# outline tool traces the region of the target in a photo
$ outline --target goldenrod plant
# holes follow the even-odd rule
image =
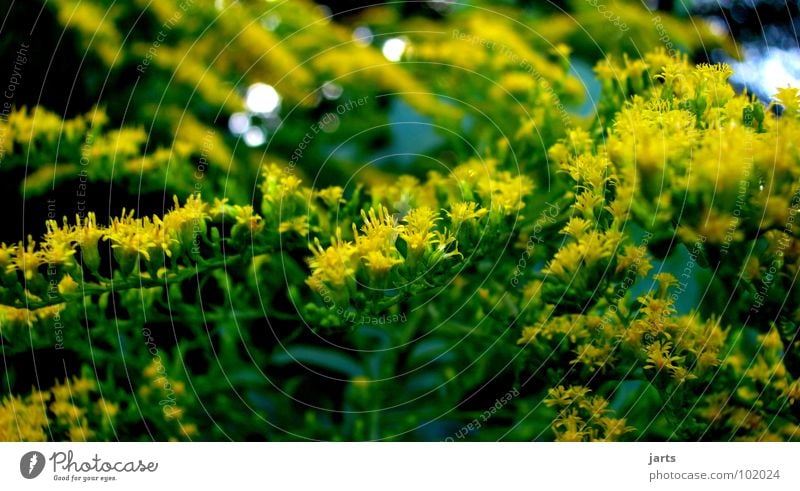
[[[41,224],[27,221],[0,246],[0,342],[3,364],[0,439],[13,441],[72,440],[517,440],[598,441],[637,440],[796,440],[800,434],[799,298],[794,283],[800,258],[796,213],[800,205],[800,93],[784,87],[767,103],[729,85],[730,66],[688,61],[710,31],[693,36],[665,13],[662,24],[681,46],[672,48],[645,27],[651,14],[637,2],[608,2],[606,11],[587,4],[572,7],[590,28],[618,7],[619,23],[654,48],[640,56],[623,43],[599,55],[590,53],[560,14],[477,5],[436,16],[401,17],[397,5],[348,12],[342,21],[310,2],[125,2],[113,8],[102,1],[50,1],[54,21],[74,34],[73,41],[131,97],[124,103],[93,92],[88,106],[57,112],[43,104],[15,105],[0,121],[3,172],[24,176],[18,189],[26,206],[44,210]],[[587,81],[572,69],[575,58],[592,61],[600,99],[589,116],[578,112]],[[426,147],[410,160],[394,154],[387,133]],[[265,139],[234,134],[244,117]],[[417,125],[431,133],[392,133]],[[141,13],[149,30],[131,30]],[[100,186],[122,195],[112,199]]]

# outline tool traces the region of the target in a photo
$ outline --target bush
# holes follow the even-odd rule
[[[199,34],[214,8],[191,5],[205,15],[182,20],[172,47],[159,47],[148,66],[178,75],[168,111],[137,103],[131,122],[99,103],[67,118],[42,108],[14,108],[2,122],[4,165],[25,172],[25,199],[47,209],[43,236],[1,246],[0,331],[10,394],[0,405],[0,440],[268,439],[557,440],[789,440],[797,438],[800,362],[796,278],[800,253],[795,215],[800,204],[800,100],[797,89],[784,88],[768,106],[728,85],[729,66],[690,63],[687,56],[656,48],[639,60],[624,54],[606,56],[594,66],[601,92],[596,117],[581,118],[573,110],[581,92],[563,44],[543,55],[527,30],[509,21],[478,20],[480,12],[456,13],[444,20],[373,20],[376,31],[400,22],[410,33],[404,63],[377,62],[378,50],[352,43],[343,49],[317,53],[351,34],[302,1],[298,11],[279,9],[280,25],[248,23],[256,7],[245,2],[219,28],[245,37],[239,51],[223,51],[225,60],[187,44],[215,42]],[[222,81],[246,67],[250,56],[267,65],[252,79],[273,82],[291,110],[263,153],[239,153],[210,108],[229,114],[242,110]],[[362,171],[353,163],[383,147],[382,137],[358,141],[348,158],[330,147],[343,133],[327,133],[334,115],[344,134],[355,135],[408,108],[440,128],[438,164]],[[97,59],[108,71],[131,69],[149,49],[120,41],[119,29],[137,8],[124,6],[99,30],[107,37]],[[131,194],[118,213],[103,217],[81,197],[99,192],[112,184]],[[137,188],[166,195],[151,212],[135,212]],[[167,23],[180,4],[159,1],[147,14]],[[62,218],[54,189],[66,189],[75,215]],[[335,83],[341,99],[309,101],[327,83]],[[422,33],[430,25],[455,27],[446,41]],[[256,41],[277,51],[265,62],[251,45]],[[202,101],[176,96],[196,82]],[[78,42],[97,50],[77,22]],[[331,174],[320,162],[325,153],[334,155]],[[59,22],[72,2],[56,2]],[[479,73],[460,83],[465,64]],[[200,57],[184,67],[179,53]],[[208,66],[212,79],[191,71]],[[144,130],[148,119],[165,131]]]

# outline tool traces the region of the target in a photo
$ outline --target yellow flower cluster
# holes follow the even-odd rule
[[[63,382],[58,382],[50,389],[46,391],[33,390],[29,395],[22,397],[13,396],[3,399],[0,405],[0,441],[46,441],[50,436],[56,441],[83,441],[112,438],[114,421],[119,411],[118,405],[95,395],[98,391],[97,385],[93,380],[80,377],[74,377]]]
[[[604,137],[595,141],[584,129],[569,130],[563,140],[549,149],[549,156],[574,184],[574,191],[564,192],[555,208],[569,210],[537,221],[528,248],[535,245],[545,267],[531,275],[520,301],[531,309],[517,344],[523,345],[536,363],[561,363],[567,376],[591,373],[638,374],[669,394],[669,410],[693,404],[714,429],[737,439],[794,439],[797,426],[784,416],[800,395],[800,383],[789,374],[784,360],[795,360],[796,344],[790,324],[799,317],[793,306],[780,325],[762,318],[769,302],[783,311],[786,296],[794,295],[783,279],[800,271],[796,213],[800,205],[797,188],[800,132],[797,89],[782,89],[775,99],[784,109],[782,118],[750,96],[735,93],[727,82],[732,70],[724,65],[689,66],[685,57],[671,57],[659,50],[640,60],[607,61],[595,68],[603,84]],[[713,283],[730,307],[716,314],[717,305],[701,305],[687,312],[680,300],[690,282],[707,267],[723,278],[742,276],[753,283],[727,293],[728,284]],[[684,242],[689,255],[680,280],[663,271],[644,282],[653,266],[650,254],[658,254],[676,236]],[[584,439],[580,425],[565,412],[557,421],[563,438]],[[561,242],[555,250],[545,240],[541,221],[560,225]],[[691,392],[701,384],[717,387],[718,394],[707,399]],[[751,356],[747,340],[758,339],[759,350]],[[551,393],[551,403],[563,397],[566,389],[560,388]],[[738,387],[735,396],[722,391],[728,382]],[[726,261],[720,259],[732,250],[743,251]],[[643,294],[637,288],[651,285]]]
[[[731,439],[738,441],[799,441],[800,426],[790,421],[763,414],[758,406],[739,401],[728,392],[719,392],[710,394],[703,398],[697,415],[708,424],[708,428],[716,434],[728,435],[725,440]]]
[[[725,365],[739,381],[734,406],[738,405],[762,408],[776,403],[782,408],[791,408],[800,398],[800,379],[794,378],[786,368],[786,349],[778,327],[773,325],[768,332],[758,335],[756,341],[759,347],[757,354],[753,359],[747,359],[740,352],[726,358]],[[769,429],[769,425],[760,424],[759,428],[766,434]],[[792,438],[800,438],[800,435],[794,434]]]
[[[403,176],[391,183],[381,183],[370,187],[371,207],[361,210],[361,224],[345,221],[334,225],[326,222],[331,206],[340,204],[342,188],[330,188],[317,192],[302,190],[293,177],[272,177],[276,169],[270,172],[262,189],[265,195],[264,217],[274,216],[276,208],[291,214],[303,204],[312,221],[311,230],[323,233],[314,239],[311,248],[313,255],[309,260],[311,275],[307,281],[308,285],[325,299],[328,307],[346,308],[352,304],[361,307],[382,308],[374,301],[400,299],[397,295],[386,296],[387,288],[411,291],[437,284],[440,266],[450,264],[446,259],[462,257],[461,247],[491,242],[484,235],[488,226],[499,231],[508,226],[505,218],[512,218],[521,213],[533,187],[529,178],[498,169],[497,161],[471,161],[454,168],[448,178],[433,172],[423,184],[411,176]],[[309,195],[318,197],[326,206],[307,202]],[[348,224],[351,230],[350,241],[342,236]],[[421,275],[425,275],[425,283],[417,281]],[[335,234],[323,234],[336,228]],[[365,296],[371,300],[367,306]]]
[[[704,236],[710,245],[727,251],[731,245],[751,237],[760,229],[780,228],[786,223],[796,190],[792,185],[800,175],[794,159],[800,134],[800,122],[796,111],[787,110],[782,118],[769,117],[770,109],[749,95],[735,93],[727,81],[733,71],[727,65],[700,65],[692,68],[684,58],[669,57],[662,52],[653,52],[635,66],[627,60],[623,67],[610,60],[597,66],[597,72],[609,91],[622,92],[615,86],[621,77],[629,102],[618,101],[606,143],[598,155],[608,155],[623,187],[637,182],[628,203],[635,218],[648,228],[663,229],[667,234],[675,230],[688,243]],[[775,99],[785,108],[794,108],[795,95],[791,89],[782,89]],[[764,183],[772,183],[765,190]]]
[[[573,231],[578,233],[577,237],[559,250],[544,270],[544,274],[551,274],[563,281],[569,281],[582,268],[603,267],[602,261],[606,260],[612,256],[612,252],[616,250],[623,238],[619,231],[592,232],[586,233],[584,226],[579,230]],[[566,229],[565,234],[571,235],[571,231]],[[570,223],[574,225],[574,219]]]
[[[800,269],[800,245],[795,214],[799,207],[800,103],[797,89],[783,88],[770,108],[746,95],[737,95],[726,82],[732,71],[724,65],[690,66],[685,59],[657,51],[640,60],[607,61],[595,68],[604,90],[600,121],[591,129],[558,127],[559,140],[546,154],[526,151],[538,126],[556,127],[548,100],[570,91],[557,57],[567,53],[561,46],[551,59],[526,45],[523,36],[498,23],[470,21],[467,33],[480,39],[504,39],[505,45],[531,62],[532,73],[509,59],[479,55],[464,62],[496,64],[500,92],[528,96],[532,111],[514,137],[521,155],[534,154],[514,172],[509,140],[488,144],[486,154],[423,179],[408,175],[389,179],[378,171],[366,170],[366,185],[314,189],[304,184],[294,163],[261,167],[260,202],[248,205],[224,198],[206,202],[196,193],[164,214],[139,217],[127,209],[102,226],[91,212],[71,222],[48,220],[43,238],[0,247],[0,328],[3,336],[55,317],[85,295],[93,298],[84,304],[101,311],[112,287],[149,298],[162,293],[163,280],[175,280],[171,293],[181,296],[180,282],[242,259],[268,271],[272,255],[283,254],[287,265],[309,252],[308,271],[296,266],[290,276],[310,287],[310,292],[289,283],[286,293],[310,325],[330,326],[306,314],[335,312],[343,319],[399,307],[415,296],[452,284],[441,296],[444,306],[473,294],[458,316],[495,326],[524,325],[518,341],[537,363],[552,362],[546,386],[597,374],[621,379],[632,377],[665,393],[664,404],[684,405],[686,418],[695,414],[741,438],[785,438],[792,427],[786,412],[800,397],[800,382],[787,368],[799,345],[785,334],[800,313],[796,307],[780,321],[765,321],[758,309],[793,289],[788,283]],[[174,147],[140,155],[146,134],[137,127],[101,133],[94,119],[104,120],[100,112],[66,121],[41,109],[13,112],[2,129],[14,135],[6,143],[15,154],[27,146],[54,145],[64,132],[80,170],[83,157],[112,170],[120,159],[127,174],[162,168],[176,158],[188,160],[207,149],[218,162],[231,156],[219,138],[197,146],[205,136],[204,123],[187,116]],[[685,280],[732,248],[751,249],[745,264],[721,265],[720,276],[748,280],[730,311],[717,315],[705,304],[688,313],[679,300],[678,279],[664,272],[649,276],[668,241],[676,237],[692,247]],[[77,378],[46,393],[4,399],[0,419],[6,432],[16,412],[29,413],[30,427],[16,426],[19,438],[42,439],[51,420],[76,440],[98,437],[88,405],[96,387]],[[552,388],[544,402],[558,411],[552,426],[559,441],[617,440],[633,429],[609,409],[609,401],[582,386]],[[144,368],[138,395],[163,412],[156,420],[172,438],[190,438],[199,432],[189,418],[191,407],[184,383],[155,360]],[[310,64],[333,77],[355,71],[394,90],[417,90],[417,80],[370,49],[365,56],[352,55],[365,47],[355,43],[343,49],[313,54]],[[275,66],[293,73],[299,88],[281,93],[291,100],[315,84],[311,74],[275,41],[281,37],[254,24],[242,32],[242,42],[270,46],[276,56],[257,68],[267,76]],[[154,67],[168,68],[184,55],[192,59],[176,77],[184,85],[201,77],[205,40],[196,54],[187,46],[163,47]],[[406,60],[446,57],[460,38],[437,45],[423,35],[409,43]],[[198,89],[205,99],[222,105],[238,103],[212,75]],[[518,233],[527,250],[516,264],[508,260],[507,238]],[[524,281],[521,293],[497,285],[513,264]],[[306,32],[293,40],[291,50],[310,51],[316,41]],[[412,104],[430,109],[441,104],[427,96],[409,96]],[[172,5],[164,0],[153,5],[159,19],[168,20]],[[534,196],[534,182],[555,167],[541,196]],[[753,305],[752,323],[743,328],[739,305]],[[692,390],[706,383],[714,396],[700,402]],[[723,394],[718,387],[732,380],[743,381],[734,394]],[[741,339],[757,339],[761,349],[751,356]],[[222,18],[225,31],[241,27],[236,19]],[[334,40],[350,34],[334,26],[328,35]],[[221,272],[213,278],[222,284],[238,283]],[[471,292],[470,273],[485,275]],[[231,11],[241,17],[248,7],[236,5]],[[443,329],[461,329],[455,317]],[[220,59],[220,68],[229,69],[234,60]],[[772,114],[778,103],[784,109],[782,118]],[[286,10],[288,30],[292,30],[293,14]],[[77,391],[83,398],[78,404],[69,396]],[[776,414],[777,427],[766,419]]]
[[[659,14],[634,0],[604,0],[600,2],[588,2],[576,3],[570,10],[540,17],[533,25],[533,29],[542,39],[563,41],[577,51],[602,53],[606,55],[617,55],[621,53],[643,53],[666,46],[672,53],[686,50],[690,53],[720,49],[733,54],[736,50],[732,37],[716,32],[705,19],[668,16],[664,11]]]
[[[196,424],[190,420],[186,413],[186,407],[190,402],[184,382],[169,376],[160,356],[152,360],[143,370],[144,382],[139,388],[138,393],[146,407],[156,407],[161,414],[156,416],[155,424],[164,426],[171,441],[179,439],[190,439],[196,436],[198,432]]]
[[[309,216],[319,208],[312,200],[313,193],[311,189],[302,185],[302,180],[295,175],[290,167],[281,168],[275,164],[263,166],[262,171],[263,180],[260,186],[263,198],[261,206],[261,211],[266,223],[267,229],[271,230],[275,229],[282,233],[293,231],[305,236],[309,230]],[[327,198],[326,202],[328,206],[335,209],[341,196],[340,187],[337,195],[337,189],[320,191],[321,196]]]
[[[343,300],[349,299],[349,290],[353,288],[353,283],[357,264],[353,260],[356,251],[351,242],[342,241],[338,236],[329,247],[324,248],[317,238],[311,249],[314,256],[308,260],[313,274],[306,281],[312,289],[319,291],[327,286],[341,295]]]
[[[187,254],[206,232],[206,222],[210,217],[207,204],[195,195],[189,197],[182,206],[174,196],[174,208],[162,217],[158,216],[135,218],[133,211],[123,211],[120,217],[114,217],[108,227],[98,227],[94,214],[90,213],[84,218],[77,216],[75,225],[69,225],[66,219],[61,227],[53,219],[47,222],[48,231],[37,254],[40,264],[48,263],[48,267],[69,267],[73,265],[71,256],[75,253],[75,246],[79,246],[83,263],[93,272],[98,273],[99,261],[98,241],[104,240],[110,243],[122,274],[127,275],[140,270],[140,259],[144,259],[147,270],[154,278],[165,263],[165,258]]]
[[[540,138],[559,134],[560,128],[571,121],[563,105],[576,101],[584,92],[579,80],[568,73],[569,48],[562,44],[537,46],[541,39],[519,25],[502,18],[482,15],[481,10],[467,10],[451,18],[453,28],[443,32],[440,22],[416,20],[409,36],[408,60],[423,63],[409,68],[425,70],[431,62],[437,66],[439,74],[432,83],[451,94],[454,87],[463,87],[474,93],[488,93],[488,98],[471,98],[469,104],[499,125],[520,137],[520,141],[528,138],[531,145],[541,144]],[[557,111],[550,110],[555,106]]]
[[[548,309],[541,314],[545,319],[523,329],[517,344],[522,345],[536,354],[538,360],[546,360],[548,356],[559,358],[563,356],[566,364],[584,366],[591,370],[605,371],[616,364],[618,358],[619,338],[618,327],[614,319],[591,314],[587,315],[557,315],[547,314],[552,310]]]
[[[193,189],[199,181],[207,182],[210,191],[216,190],[214,181],[209,177],[231,160],[230,152],[219,134],[206,127],[193,116],[166,111],[174,116],[174,143],[168,147],[154,145],[155,135],[147,134],[143,127],[126,126],[107,131],[108,117],[102,109],[94,108],[85,114],[67,120],[44,108],[38,106],[31,109],[24,107],[12,109],[6,121],[0,121],[0,145],[4,163],[10,166],[25,166],[29,171],[25,181],[26,196],[45,194],[63,182],[73,182],[80,198],[85,197],[92,182],[112,182],[128,186],[137,192],[146,192],[152,189],[163,190],[165,186],[171,190]],[[56,166],[51,158],[40,158],[44,154],[58,155]],[[146,147],[150,153],[143,153]]]
[[[557,408],[558,415],[551,425],[556,441],[567,442],[594,441],[616,441],[634,429],[626,425],[626,419],[612,417],[614,411],[609,408],[609,402],[601,396],[589,395],[590,389],[582,386],[558,387],[548,390],[548,397],[544,399],[545,406]]]
[[[314,255],[309,261],[312,273],[307,282],[317,292],[333,290],[348,299],[346,287],[353,289],[361,272],[367,285],[381,290],[389,287],[390,273],[402,269],[402,276],[407,282],[415,279],[418,271],[433,269],[444,259],[461,255],[457,248],[456,239],[446,228],[437,228],[437,222],[442,220],[441,215],[426,207],[413,209],[403,218],[390,214],[387,208],[379,205],[377,209],[371,208],[361,212],[363,223],[360,229],[352,225],[353,241],[342,241],[340,233],[326,249],[317,238],[311,248]],[[400,252],[398,240],[402,241],[404,253]]]
[[[203,258],[199,255],[210,246],[219,247],[220,231],[208,234],[208,221],[230,223],[228,239],[239,248],[254,243],[267,248],[278,242],[278,235],[293,232],[295,237],[317,236],[312,243],[311,274],[308,283],[317,294],[335,290],[342,307],[352,300],[361,306],[383,295],[386,288],[407,287],[407,294],[437,284],[428,277],[425,282],[416,281],[420,275],[440,274],[452,258],[461,256],[459,241],[469,244],[484,242],[485,226],[508,227],[505,218],[512,218],[522,211],[533,186],[528,178],[499,170],[495,161],[473,161],[454,168],[449,178],[434,173],[422,184],[409,176],[371,188],[372,206],[362,208],[360,223],[351,216],[340,213],[341,206],[352,206],[339,186],[312,191],[294,174],[273,164],[263,168],[261,215],[252,206],[231,204],[225,199],[207,203],[194,194],[182,204],[175,197],[173,209],[161,216],[136,217],[133,211],[124,210],[106,226],[100,225],[94,213],[76,217],[75,222],[47,220],[47,231],[40,243],[30,238],[28,243],[0,247],[0,261],[11,284],[19,273],[27,279],[29,303],[3,306],[5,325],[33,325],[36,319],[56,317],[70,297],[100,294],[109,289],[105,278],[124,280],[134,277],[155,281],[180,274],[181,269]],[[109,271],[101,271],[105,244],[113,253]],[[349,239],[340,230],[349,230]],[[88,278],[83,268],[92,274]]]
[[[5,397],[0,405],[0,441],[9,442],[38,441],[47,441],[47,436],[44,429],[48,426],[48,419],[46,409],[46,405],[43,401],[45,397],[38,392],[34,392],[24,397],[15,396]]]
[[[723,349],[728,341],[728,331],[721,328],[713,318],[703,322],[697,313],[676,317],[673,305],[674,299],[669,289],[677,281],[670,275],[662,273],[656,276],[662,287],[637,298],[641,306],[633,315],[620,297],[619,304],[599,302],[594,311],[583,314],[553,315],[553,309],[543,309],[540,314],[543,320],[524,328],[517,344],[524,345],[538,363],[557,363],[561,361],[576,368],[583,367],[591,372],[630,373],[639,362],[647,374],[669,380],[676,387],[709,374],[723,359]],[[573,418],[562,415],[559,428],[563,429],[565,438],[584,436]],[[550,394],[553,401],[564,395],[564,390],[556,390]]]
[[[51,8],[55,9],[60,23],[66,27],[73,29],[77,32],[85,50],[91,48],[107,66],[115,66],[122,58],[122,35],[117,29],[114,23],[120,13],[118,9],[110,8],[105,9],[99,5],[78,0],[55,0]]]
[[[589,328],[586,324],[594,325],[593,320],[584,318],[583,316],[571,315],[565,315],[563,316],[553,316],[544,321],[532,326],[524,327],[522,331],[522,336],[517,340],[518,344],[527,344],[555,340],[559,342],[565,337],[569,343],[575,343],[579,340],[587,337],[590,333]]]
[[[34,309],[21,308],[4,305],[0,305],[0,334],[6,337],[13,335],[15,330],[22,327],[32,328],[38,324],[48,320],[54,319],[65,306],[62,304],[48,306]]]
[[[29,237],[27,245],[21,243],[13,245],[0,244],[0,267],[2,271],[2,292],[7,295],[14,291],[25,292],[6,301],[0,308],[0,331],[4,337],[12,336],[18,328],[34,326],[47,320],[61,327],[72,307],[79,305],[72,301],[77,298],[105,293],[111,288],[107,278],[123,281],[135,274],[141,281],[156,281],[168,275],[174,277],[189,265],[201,260],[200,254],[210,245],[206,223],[211,219],[210,206],[196,195],[190,197],[181,205],[176,197],[173,209],[162,216],[136,218],[133,212],[123,211],[121,216],[113,218],[108,226],[98,225],[95,215],[91,212],[82,217],[78,215],[73,225],[65,218],[61,226],[54,219],[46,222],[47,231],[40,243]],[[113,259],[107,271],[101,271],[101,263],[104,250],[111,250]],[[122,289],[144,286],[141,282],[129,285],[117,284]]]
[[[622,251],[635,252],[626,246],[627,236],[623,231],[628,223],[628,199],[631,191],[622,181],[607,155],[602,152],[593,153],[594,146],[588,133],[581,129],[568,131],[567,137],[550,149],[549,156],[559,167],[560,172],[566,174],[574,183],[574,190],[566,192],[563,201],[572,213],[559,232],[564,237],[558,249],[546,263],[541,273],[552,279],[546,285],[544,290],[549,297],[556,295],[560,297],[569,292],[558,285],[570,285],[573,292],[590,292],[610,266],[616,261],[616,273],[626,272],[626,262],[634,262],[639,268],[638,274],[643,275],[647,273],[647,262],[618,253]],[[567,301],[582,302],[580,295],[568,295]]]

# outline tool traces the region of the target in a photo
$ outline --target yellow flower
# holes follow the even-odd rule
[[[618,273],[625,271],[631,268],[641,277],[646,277],[652,266],[651,262],[645,258],[647,251],[645,247],[630,245],[625,245],[621,254],[617,256],[617,266],[615,272]]]
[[[646,295],[638,299],[643,306],[641,311],[645,318],[649,322],[655,322],[662,323],[675,312],[671,299],[660,298],[650,295]]]
[[[517,340],[517,344],[527,344],[534,341],[537,335],[541,332],[541,328],[538,326],[527,326],[522,329],[521,337]]]
[[[596,232],[592,232],[583,236],[578,244],[583,260],[587,266],[593,265],[602,259],[610,257],[614,243],[611,239],[608,233],[602,234]]]
[[[463,256],[457,248],[457,244],[456,237],[451,234],[446,227],[443,231],[437,230],[433,232],[434,236],[433,243],[436,243],[436,248],[431,258],[431,265],[443,258],[448,258],[458,256]],[[455,245],[452,250],[448,251],[452,243]]]
[[[311,199],[312,191],[302,186],[302,182],[299,178],[274,164],[262,167],[263,180],[260,187],[263,196],[261,212],[269,227],[273,227],[283,221],[289,220],[302,210]],[[332,199],[336,194],[336,190],[324,191],[324,196]]]
[[[46,223],[47,230],[44,242],[41,247],[40,251],[43,262],[48,264],[48,267],[59,265],[68,266],[72,264],[72,256],[77,252],[72,248],[72,243],[74,239],[74,234],[71,228],[67,225],[65,217],[63,229],[59,227],[55,220],[48,220]]]
[[[422,207],[410,211],[403,219],[404,225],[400,232],[400,236],[406,243],[408,247],[408,255],[418,258],[425,252],[435,236],[432,231],[439,219],[438,215],[430,209],[426,207]]]
[[[0,305],[0,330],[7,328],[12,328],[25,326],[29,328],[33,326],[33,322],[36,318],[36,314],[28,309]]]
[[[186,393],[186,389],[185,385],[183,381],[177,380],[172,383],[172,388],[176,396],[181,396],[185,394]]]
[[[783,350],[783,343],[779,331],[773,326],[767,334],[763,334],[758,336],[758,340],[762,348],[767,351],[778,350]]]
[[[796,115],[800,110],[800,89],[793,87],[786,87],[782,88],[779,88],[775,98],[784,108],[786,114],[792,114]]]
[[[603,439],[605,441],[616,441],[625,434],[630,432],[635,431],[635,427],[627,426],[625,418],[612,418],[605,416],[598,418],[597,423],[604,428],[605,435]]]
[[[355,230],[355,225],[353,225],[356,239],[356,245],[361,253],[363,254],[373,249],[384,249],[393,247],[401,228],[395,219],[384,206],[379,205],[377,211],[371,207],[368,213],[361,209],[361,215],[364,223],[361,229],[362,234],[360,236]]]
[[[160,374],[159,370],[164,370],[163,365],[158,363],[156,360],[153,360],[144,368],[143,373],[144,376],[150,379],[156,379]]]
[[[206,221],[211,217],[208,213],[208,204],[203,202],[199,194],[189,196],[182,207],[179,202],[177,196],[173,196],[174,208],[164,216],[162,228],[164,237],[160,240],[158,245],[168,254],[169,247],[173,244],[188,248],[196,241],[198,237],[206,233]]]
[[[603,196],[593,191],[587,190],[577,196],[575,206],[574,205],[575,210],[583,212],[585,217],[593,217],[595,212],[595,208],[603,204],[605,200]]]
[[[785,373],[785,366],[780,362],[773,364],[769,363],[763,357],[759,356],[755,362],[746,370],[745,375],[752,379],[767,384],[771,383],[775,377],[782,377]]]
[[[606,155],[581,154],[574,158],[566,158],[561,164],[563,171],[567,172],[573,180],[585,186],[595,189],[601,188],[606,181],[610,179],[609,170],[610,163]]]
[[[53,319],[60,315],[60,312],[65,308],[65,304],[61,303],[40,308],[32,311],[36,316],[39,320],[48,320]]]
[[[602,417],[605,414],[609,412],[608,405],[609,407],[609,402],[604,398],[597,396],[586,397],[586,394],[577,401],[579,407],[589,413],[591,419],[593,419]]]
[[[68,436],[70,441],[75,442],[86,442],[94,436],[94,432],[87,427],[85,423],[77,426],[71,426],[68,431]]]
[[[510,173],[506,171],[496,172],[496,177],[479,181],[478,186],[479,192],[485,203],[489,203],[489,209],[498,212],[502,215],[511,215],[523,209],[525,205],[524,200],[533,190],[533,185],[527,177],[522,175],[514,176]]]
[[[163,409],[165,419],[169,421],[170,420],[180,420],[183,416],[185,411],[181,406],[175,405],[165,405]]]
[[[358,389],[365,390],[369,388],[371,381],[368,377],[361,375],[355,377],[351,380],[351,384]]]
[[[549,397],[543,401],[549,407],[559,407],[558,417],[552,422],[551,426],[556,436],[556,441],[616,441],[626,433],[635,429],[625,425],[625,419],[617,419],[610,416],[613,412],[609,407],[609,402],[601,396],[589,396],[589,389],[585,387],[573,386],[566,389],[562,386],[548,390]]]
[[[603,367],[612,362],[611,355],[611,347],[605,345],[601,346],[597,346],[590,343],[586,343],[579,346],[575,351],[577,358],[573,359],[569,364],[577,364],[579,363],[593,369]]]
[[[586,430],[586,425],[582,419],[574,413],[559,419],[554,422],[552,426],[556,433],[556,438],[554,439],[558,442],[582,442],[589,434]]]
[[[571,242],[558,250],[555,254],[552,259],[542,271],[546,274],[551,274],[562,280],[569,280],[571,273],[577,270],[582,260],[581,249],[577,243]]]
[[[287,221],[282,222],[279,226],[278,230],[281,234],[289,232],[295,232],[302,236],[307,236],[309,232],[309,227],[308,216],[299,216]]]
[[[368,212],[361,210],[363,222],[360,234],[353,223],[353,234],[355,238],[355,249],[358,257],[368,269],[373,281],[382,282],[391,268],[396,265],[402,263],[402,259],[395,245],[397,239],[404,229],[389,212],[385,207],[379,205],[377,211],[372,207]],[[413,239],[417,238],[415,233]]]

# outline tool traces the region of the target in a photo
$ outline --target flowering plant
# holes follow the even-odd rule
[[[71,216],[59,216],[48,200],[43,233],[0,245],[0,331],[8,392],[0,405],[0,440],[223,439],[439,439],[602,441],[634,439],[739,440],[790,440],[798,438],[800,383],[799,297],[794,284],[800,258],[796,213],[800,204],[800,97],[797,89],[783,88],[768,105],[729,86],[730,66],[688,63],[688,56],[657,48],[637,60],[625,54],[605,57],[594,66],[601,92],[596,117],[582,118],[565,110],[581,93],[569,69],[570,50],[562,43],[545,54],[529,48],[526,36],[503,22],[484,22],[467,13],[447,20],[459,28],[443,43],[415,28],[402,55],[409,65],[376,62],[377,50],[357,45],[312,56],[314,36],[301,33],[302,15],[326,19],[309,5],[278,10],[287,33],[242,25],[246,1],[221,26],[277,49],[263,77],[286,71],[291,81],[275,85],[304,112],[286,133],[275,131],[277,147],[301,140],[300,153],[239,157],[208,120],[166,118],[176,134],[165,146],[148,147],[148,135],[134,123],[111,129],[105,107],[66,120],[44,108],[16,108],[2,123],[4,152],[12,169],[27,168],[30,189],[44,201],[58,183],[76,184],[85,196],[99,183],[170,192],[152,213],[137,213],[128,202],[107,218],[81,200]],[[473,110],[501,123],[466,126],[471,151],[444,157],[439,168],[357,172],[354,164],[338,163],[330,180],[300,166],[327,125],[315,122],[306,96],[318,86],[315,77],[340,79],[363,69],[374,83],[373,101],[388,89],[407,93],[403,104],[429,116],[447,132],[463,123],[465,109],[415,89],[452,84],[459,74],[440,62],[462,56],[465,43],[481,46],[461,63],[491,73],[493,83],[471,82],[455,90],[479,95]],[[215,65],[189,46],[136,47],[143,70],[170,69],[185,52],[200,58],[179,69],[179,84],[196,82],[204,98],[237,109],[215,77],[203,82],[194,69],[207,63],[222,80],[238,59],[228,54]],[[97,55],[109,69],[131,62],[112,24],[97,27],[107,42]],[[387,111],[366,102],[363,122],[349,116],[360,104],[344,105],[336,120],[355,133]],[[162,1],[149,8],[160,22],[172,22],[175,4]],[[332,44],[345,35],[336,25],[313,31]],[[85,44],[87,24],[59,16],[59,21],[75,26]],[[465,148],[451,136],[440,148]],[[70,161],[53,170],[48,155]],[[486,40],[502,40],[508,56]],[[296,61],[312,57],[315,72]],[[241,164],[227,175],[226,162]]]

